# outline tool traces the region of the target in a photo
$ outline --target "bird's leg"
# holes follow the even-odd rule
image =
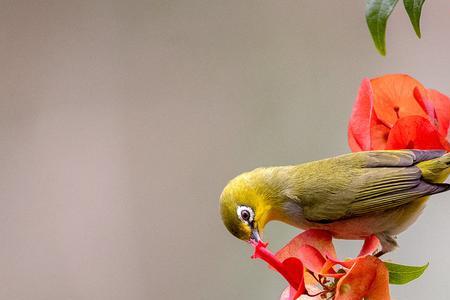
[[[377,234],[376,235],[379,240],[380,240],[381,246],[381,250],[374,254],[374,256],[379,257],[394,250],[394,249],[398,247],[398,243],[396,242],[395,237],[385,232]]]
[[[373,254],[375,257],[379,258],[385,254],[388,253],[381,250],[380,250]]]

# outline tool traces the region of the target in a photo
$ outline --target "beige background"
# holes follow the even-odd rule
[[[387,30],[388,57],[380,57],[373,48],[364,19],[364,1],[334,0],[249,1],[0,1],[0,300],[89,299],[276,299],[286,283],[260,262],[250,260],[251,249],[228,234],[221,223],[218,213],[218,196],[228,180],[239,173],[260,166],[289,164],[317,159],[348,152],[345,128],[361,78],[393,72],[408,72],[427,85],[450,95],[450,2],[446,0],[427,1],[424,8],[422,41],[415,37],[400,1]],[[401,249],[390,256],[400,263],[418,264],[430,261],[431,265],[422,279],[407,286],[396,287],[391,290],[397,299],[450,299],[448,286],[450,218],[450,194],[435,196],[418,224],[400,237]],[[281,224],[271,224],[265,235],[274,250],[292,237],[298,231]],[[337,242],[342,257],[353,255],[357,247],[355,242]]]

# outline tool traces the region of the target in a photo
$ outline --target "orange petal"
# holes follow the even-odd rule
[[[370,256],[367,256],[358,258],[353,266],[344,277],[341,278],[338,283],[336,289],[336,293],[335,300],[360,300],[369,295],[371,287],[377,275],[377,266],[378,268],[377,258]],[[388,300],[388,298],[382,300]]]
[[[311,293],[315,293],[316,290],[321,287],[316,278],[308,272],[304,272],[304,280],[306,289]]]
[[[386,300],[390,299],[389,286],[389,273],[384,263],[379,259],[377,259],[377,265],[376,276],[372,284],[366,299],[371,300]]]
[[[322,268],[319,273],[323,275],[324,274],[335,273],[335,271],[333,267],[336,265],[336,261],[334,260],[330,260],[330,258],[327,258],[326,261],[322,267]]]
[[[414,97],[414,88],[417,88],[421,93],[425,91],[425,89],[420,82],[409,76],[404,74],[394,74],[380,77],[371,80],[371,83],[374,96],[374,109],[379,120],[380,120],[388,127],[392,128],[398,119],[402,117],[414,115],[428,117],[427,113],[423,110],[421,106]]]
[[[446,145],[436,128],[426,118],[419,116],[408,116],[398,120],[390,132],[386,148],[391,150],[396,149],[447,149],[448,145]]]

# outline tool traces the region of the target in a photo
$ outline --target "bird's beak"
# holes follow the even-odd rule
[[[252,228],[250,239],[250,241],[252,241],[256,243],[260,242],[261,240],[258,229],[256,228]]]

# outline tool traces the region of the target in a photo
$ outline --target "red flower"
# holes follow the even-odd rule
[[[302,295],[309,295],[304,299],[321,299],[321,295],[334,296],[334,300],[359,300],[363,298],[374,300],[389,300],[389,277],[387,269],[382,261],[371,255],[379,245],[378,239],[374,236],[367,239],[358,257],[352,260],[342,261],[337,260],[331,234],[325,230],[306,230],[297,236],[284,247],[274,255],[266,248],[267,244],[261,243],[255,244],[255,253],[252,258],[260,258],[266,261],[270,266],[276,270],[288,281],[289,285],[282,294],[280,300],[289,300],[296,299]]]
[[[407,75],[387,75],[372,80],[364,79],[361,85],[351,117],[348,131],[349,145],[353,151],[392,149],[441,149],[450,150],[449,138],[450,116],[450,98],[434,90],[427,89],[419,82]],[[337,260],[331,234],[322,230],[307,230],[297,236],[275,254],[271,253],[264,243],[253,244],[255,251],[253,257],[262,259],[283,276],[289,284],[282,294],[280,300],[307,299],[314,299],[355,300],[367,299],[374,300],[390,300],[389,287],[389,273],[385,264],[378,258],[372,255],[379,246],[379,241],[375,236],[369,237],[365,242],[357,258],[343,261]],[[405,269],[424,271],[423,267],[400,266]]]
[[[373,79],[363,79],[352,113],[349,124],[348,133],[349,144],[352,151],[357,151],[391,149],[441,149],[450,150],[448,139],[450,120],[450,98],[434,90],[426,89],[420,82],[407,75],[398,74],[394,75],[387,75]]]

